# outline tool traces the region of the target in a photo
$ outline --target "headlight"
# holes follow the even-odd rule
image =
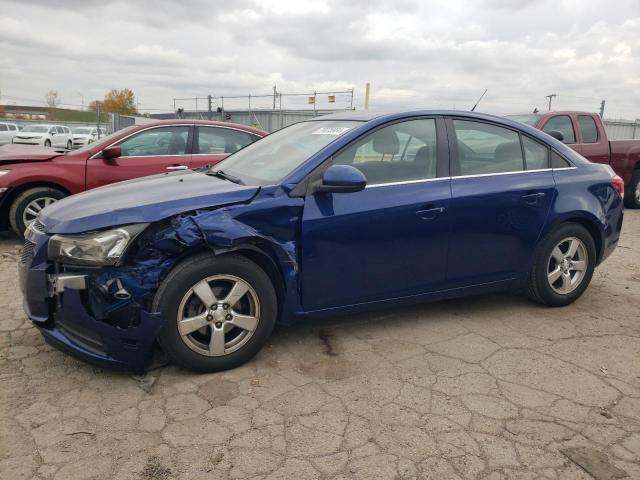
[[[0,176],[6,175],[6,174],[10,173],[10,170],[0,170]]]
[[[73,235],[53,235],[48,244],[48,255],[50,260],[85,265],[114,265],[119,261],[130,244],[149,224],[135,224],[104,231]]]

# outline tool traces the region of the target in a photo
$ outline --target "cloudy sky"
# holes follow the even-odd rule
[[[557,93],[553,108],[597,110],[601,99],[607,99],[606,117],[640,118],[640,0],[631,0],[323,0],[243,0],[223,1],[127,0],[34,0],[17,2],[0,0],[0,99],[1,103],[32,104],[43,101],[46,90],[57,90],[63,103],[75,106],[103,96],[109,89],[128,87],[135,91],[141,112],[171,111],[174,97],[269,94],[274,84],[283,93],[355,89],[354,107],[362,108],[365,82],[372,83],[371,106],[378,108],[470,108],[486,87],[488,91],[478,110],[496,113],[523,112],[546,108],[545,94]],[[283,107],[304,106],[305,97],[284,97]],[[270,100],[253,99],[253,107],[267,106]],[[246,100],[233,104],[227,99],[224,106],[246,106]],[[346,96],[338,95],[338,106],[346,106]],[[320,96],[318,107],[330,106]],[[181,102],[183,107],[194,108],[193,102]]]

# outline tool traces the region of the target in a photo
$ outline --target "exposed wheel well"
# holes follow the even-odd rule
[[[276,261],[269,254],[257,249],[250,248],[248,249],[241,249],[230,252],[247,258],[255,263],[265,271],[273,283],[276,293],[278,302],[278,317],[280,317],[281,310],[285,296],[285,287],[282,273]]]
[[[285,296],[285,288],[284,279],[276,260],[268,253],[254,246],[241,246],[237,249],[227,251],[217,254],[220,256],[231,254],[242,256],[252,261],[262,268],[272,281],[276,292],[278,303],[278,315],[280,315],[281,310]],[[204,247],[188,251],[188,254],[183,255],[175,262],[173,266],[160,277],[159,282],[164,281],[168,274],[179,265],[186,260],[196,255],[211,251]]]
[[[596,255],[597,259],[600,259],[602,251],[602,239],[600,231],[596,225],[592,222],[586,219],[582,218],[570,218],[558,223],[554,226],[552,230],[554,230],[562,225],[569,223],[573,223],[578,224],[584,227],[590,234],[594,241],[596,248]]]
[[[71,193],[65,188],[58,184],[51,182],[47,182],[37,181],[39,182],[34,182],[23,184],[9,190],[8,195],[3,199],[2,206],[0,209],[0,227],[5,228],[9,227],[8,216],[9,210],[15,198],[25,191],[34,188],[42,187],[53,188],[59,190],[67,195],[71,195]]]

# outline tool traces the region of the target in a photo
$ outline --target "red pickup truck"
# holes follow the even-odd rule
[[[10,225],[19,236],[45,206],[66,196],[104,185],[143,176],[175,170],[194,168],[216,163],[237,150],[267,135],[265,131],[243,125],[221,122],[186,120],[166,120],[126,128],[74,151],[22,145],[7,145],[0,148],[0,227],[5,229]]]
[[[628,208],[640,208],[640,140],[623,140],[609,141],[602,122],[599,115],[593,113],[572,111],[557,111],[540,114],[508,115],[509,118],[520,121],[550,134],[570,147],[592,162],[596,163],[609,164],[618,175],[623,178],[625,185],[625,203]]]

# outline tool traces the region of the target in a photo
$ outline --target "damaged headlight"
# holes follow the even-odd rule
[[[129,244],[146,228],[149,224],[135,224],[104,231],[73,235],[55,235],[50,238],[48,245],[48,256],[50,260],[85,265],[115,265],[121,258]]]

